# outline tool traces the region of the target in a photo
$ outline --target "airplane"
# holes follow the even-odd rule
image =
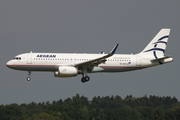
[[[134,54],[115,54],[119,44],[116,44],[112,50],[107,54],[103,53],[104,54],[95,54],[67,53],[35,53],[33,52],[20,54],[16,56],[11,60],[6,63],[6,66],[12,69],[26,71],[28,71],[29,77],[28,75],[27,80],[30,81],[31,80],[30,75],[31,75],[31,71],[44,71],[53,72],[55,77],[61,77],[65,78],[72,77],[76,76],[80,74],[82,75],[81,82],[85,83],[86,82],[90,80],[90,78],[87,74],[91,73],[104,72],[123,72],[142,69],[151,67],[168,63],[173,61],[173,58],[169,56],[164,56],[165,51],[167,44],[170,32],[170,28],[165,28],[160,30],[157,34],[151,41],[140,53]]]

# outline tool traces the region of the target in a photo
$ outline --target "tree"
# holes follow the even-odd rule
[[[165,117],[164,112],[159,106],[154,112],[153,116],[152,117],[153,120],[164,120]]]
[[[29,120],[62,120],[59,118],[60,119],[56,118],[55,118],[51,115],[47,113],[46,113],[42,112],[44,113],[35,114],[31,115],[33,116],[28,119]]]

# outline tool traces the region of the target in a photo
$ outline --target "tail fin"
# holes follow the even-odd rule
[[[164,28],[163,30],[162,28],[159,32],[152,40],[144,49],[140,54],[148,54],[153,56],[157,59],[163,57],[164,55],[168,40],[170,32],[170,29]]]

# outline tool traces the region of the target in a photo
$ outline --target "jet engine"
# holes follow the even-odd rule
[[[55,77],[70,77],[77,76],[78,75],[78,71],[75,67],[69,66],[60,66],[58,69],[58,71],[55,71],[54,74]]]

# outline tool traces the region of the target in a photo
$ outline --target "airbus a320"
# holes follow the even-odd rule
[[[32,71],[44,71],[53,72],[55,77],[73,77],[78,75],[82,75],[81,81],[84,83],[90,80],[88,73],[105,72],[122,72],[142,69],[151,67],[168,63],[173,61],[173,58],[169,56],[164,55],[168,40],[170,32],[170,29],[165,28],[160,30],[157,34],[151,41],[140,53],[136,54],[115,54],[116,50],[117,49],[119,44],[116,44],[114,48],[107,54],[103,53],[97,54],[91,54],[69,53],[35,53],[33,52],[20,54],[16,56],[11,60],[6,63],[7,67],[17,70],[28,71],[29,75],[26,80],[30,81],[31,80],[30,76]]]

